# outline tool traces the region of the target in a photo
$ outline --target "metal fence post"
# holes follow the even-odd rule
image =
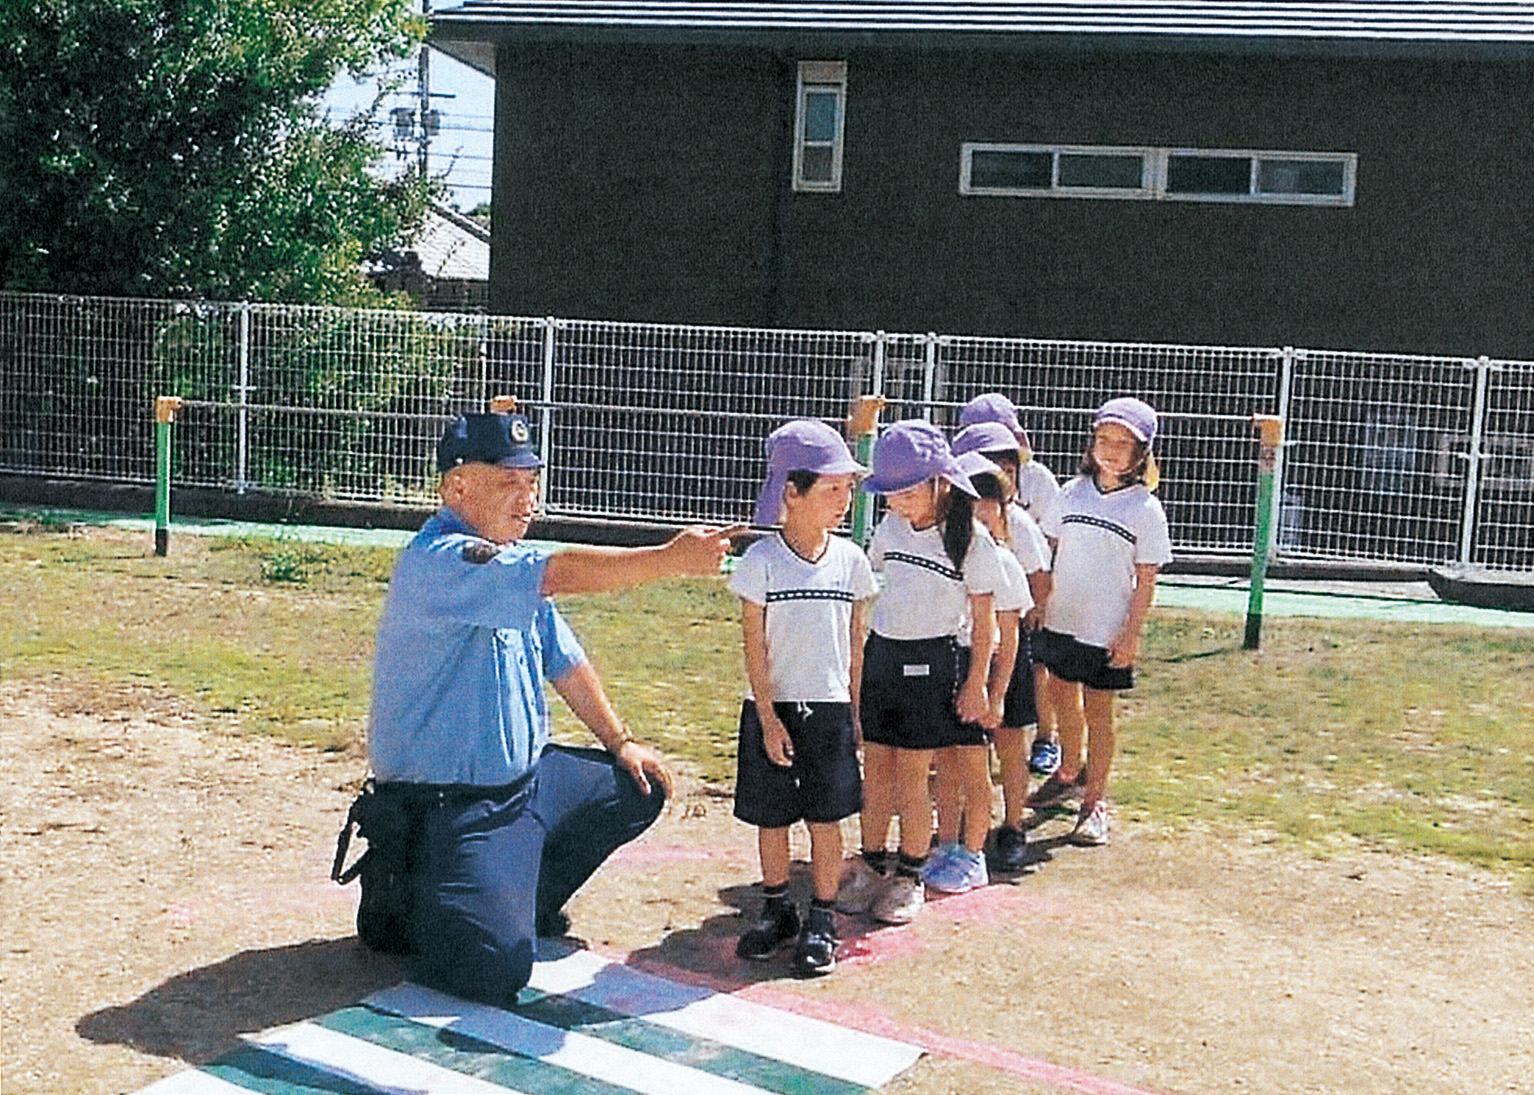
[[[1291,512],[1285,503],[1284,468],[1284,445],[1280,443],[1274,457],[1273,468],[1273,493],[1274,503],[1277,508],[1277,519],[1274,523],[1274,537],[1270,544],[1270,552],[1281,555],[1285,546],[1279,534],[1287,517],[1297,517],[1301,511],[1298,505]],[[1283,423],[1291,422],[1291,394],[1295,364],[1305,358],[1304,352],[1286,346],[1281,353],[1279,383],[1274,414]],[[1297,535],[1299,529],[1291,530]]]
[[[555,358],[555,337],[558,321],[553,317],[547,317],[542,321],[545,325],[543,352],[543,362],[542,389],[540,399],[540,455],[543,465],[543,505],[547,508],[552,497],[553,464],[552,459],[552,435]]]
[[[236,494],[244,494],[248,486],[248,438],[250,346],[250,322],[251,302],[247,300],[241,303],[239,311],[238,341],[239,380],[236,387],[237,395],[237,447],[235,477]]]
[[[925,337],[926,344],[925,351],[923,387],[923,419],[930,422],[933,416],[933,406],[936,394],[936,381],[938,336],[930,331]]]
[[[1468,462],[1459,551],[1459,562],[1469,564],[1471,560],[1479,487],[1487,396],[1491,364],[1487,356],[1483,355],[1473,363],[1466,363],[1477,370],[1473,415],[1468,450],[1464,457]]]

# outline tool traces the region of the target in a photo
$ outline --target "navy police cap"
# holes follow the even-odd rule
[[[533,447],[528,420],[522,416],[490,413],[472,413],[459,416],[450,423],[437,445],[437,467],[442,473],[456,466],[471,462],[485,463],[510,468],[536,469],[543,465]]]

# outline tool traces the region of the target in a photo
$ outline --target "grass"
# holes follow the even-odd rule
[[[1240,650],[1243,620],[1184,611],[1156,610],[1148,630],[1137,689],[1122,702],[1113,796],[1125,816],[1177,826],[1240,826],[1323,853],[1342,842],[1443,856],[1534,877],[1534,638],[1527,632],[1346,621],[1268,618],[1259,653]],[[374,630],[395,555],[391,550],[318,546],[279,539],[175,540],[168,558],[154,557],[145,536],[21,521],[0,542],[0,665],[7,680],[47,680],[62,688],[142,687],[174,695],[220,723],[331,749],[358,748],[364,734]],[[718,783],[732,779],[735,729],[743,683],[737,606],[720,581],[667,583],[635,592],[561,601],[618,707],[637,733]],[[578,740],[584,735],[556,700],[556,734]]]

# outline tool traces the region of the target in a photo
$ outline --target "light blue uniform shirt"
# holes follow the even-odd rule
[[[512,544],[480,563],[465,557],[465,550],[487,546],[455,513],[445,508],[427,522],[403,552],[392,577],[378,633],[368,744],[370,766],[379,781],[496,786],[513,782],[527,772],[549,740],[549,716],[543,679],[556,680],[586,660],[579,642],[540,587],[549,553]]]

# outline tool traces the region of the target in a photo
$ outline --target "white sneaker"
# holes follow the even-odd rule
[[[1095,846],[1107,844],[1109,840],[1110,820],[1106,803],[1100,800],[1089,807],[1083,807],[1076,826],[1070,837],[1074,843]]]
[[[867,912],[874,901],[882,894],[888,883],[887,877],[873,870],[861,856],[855,856],[849,860],[843,870],[838,889],[836,905],[837,910],[845,914],[855,915]]]
[[[908,924],[919,914],[924,904],[924,886],[918,877],[897,873],[869,909],[869,914],[872,918],[885,924],[896,925]]]

